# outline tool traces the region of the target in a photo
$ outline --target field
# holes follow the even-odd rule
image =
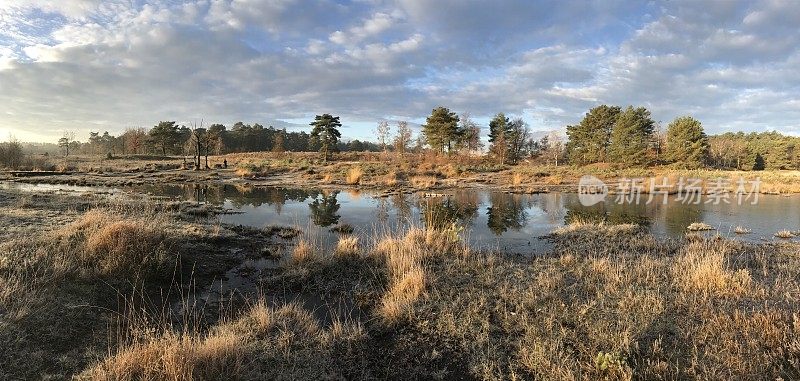
[[[451,226],[437,229],[418,226],[396,233],[360,239],[344,234],[334,247],[322,247],[310,232],[287,226],[250,229],[222,224],[213,217],[221,211],[206,205],[97,194],[73,195],[0,191],[0,343],[0,379],[262,379],[344,379],[427,378],[452,379],[798,379],[800,368],[800,245],[792,242],[754,244],[690,235],[677,239],[658,239],[635,225],[601,225],[577,221],[548,235],[553,249],[538,258],[522,258],[495,252],[476,252],[464,245],[464,232]],[[279,258],[279,266],[263,271],[256,294],[231,294],[212,305],[197,294],[240,261],[267,256]]]
[[[701,179],[706,190],[722,178],[731,190],[735,189],[739,180],[752,181],[760,179],[759,192],[769,194],[800,194],[800,170],[740,171],[707,169],[689,170],[668,166],[641,168],[624,168],[609,164],[597,164],[580,167],[565,165],[558,166],[522,163],[516,166],[500,165],[486,158],[455,155],[451,157],[432,154],[361,153],[353,152],[336,154],[333,160],[323,162],[317,153],[274,153],[264,152],[220,155],[209,157],[209,170],[192,171],[187,169],[193,158],[177,157],[131,156],[108,158],[97,156],[76,156],[44,160],[41,165],[23,168],[27,170],[46,170],[67,173],[63,175],[34,176],[20,179],[27,182],[86,185],[119,186],[161,183],[210,182],[227,182],[258,186],[286,185],[340,188],[344,187],[383,190],[391,192],[408,192],[417,190],[472,187],[488,187],[522,193],[532,193],[554,191],[576,192],[579,179],[584,175],[593,175],[606,182],[613,192],[617,183],[624,179],[641,179],[646,193],[653,178],[660,184],[666,180],[672,192],[676,192],[680,179]],[[0,179],[11,177],[6,174],[0,174]],[[223,169],[223,162],[227,162],[228,167]]]

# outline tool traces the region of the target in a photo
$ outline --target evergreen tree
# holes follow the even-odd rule
[[[168,149],[172,150],[175,144],[180,138],[180,134],[175,121],[161,121],[158,125],[154,126],[149,132],[150,137],[161,146],[162,155],[166,155]]]
[[[491,154],[498,158],[501,164],[505,163],[508,149],[508,137],[510,122],[509,118],[502,113],[498,113],[489,123],[489,131],[488,140],[491,144],[489,150]]]
[[[703,166],[707,162],[708,152],[708,140],[706,135],[700,122],[692,117],[687,116],[677,118],[668,125],[666,141],[666,147],[665,158],[669,161],[680,164],[689,168],[698,168]]]
[[[612,131],[621,111],[620,107],[614,106],[600,105],[589,110],[578,125],[571,126],[567,126],[568,141],[566,147],[568,158],[571,163],[582,165],[599,162],[605,162],[608,158],[608,148],[610,143]]]
[[[435,150],[444,153],[446,148],[449,153],[452,148],[453,143],[457,142],[459,138],[459,131],[458,126],[459,118],[455,113],[444,107],[438,107],[433,109],[431,115],[427,117],[426,124],[422,126],[422,132],[428,145]]]
[[[315,121],[310,123],[313,128],[311,134],[311,140],[312,144],[319,147],[319,152],[323,153],[324,161],[328,161],[331,151],[336,149],[338,139],[341,138],[341,134],[338,129],[338,128],[342,126],[337,115],[336,117],[329,114],[325,114],[321,115],[316,115]]]
[[[654,122],[650,117],[650,113],[646,108],[642,107],[634,108],[630,106],[620,113],[613,127],[611,134],[611,139],[608,151],[611,161],[618,163],[629,165],[645,165],[649,162],[648,155],[648,147],[651,140],[654,128]]]

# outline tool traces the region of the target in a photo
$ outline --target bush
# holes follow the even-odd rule
[[[22,163],[24,159],[24,155],[21,144],[15,140],[10,140],[12,141],[0,143],[0,167],[13,168],[18,168]]]

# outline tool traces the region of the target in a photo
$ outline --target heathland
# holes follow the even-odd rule
[[[553,245],[541,256],[524,258],[467,247],[460,227],[430,222],[365,238],[343,233],[334,246],[321,245],[312,232],[294,227],[245,228],[221,223],[213,217],[222,211],[209,205],[161,200],[135,195],[32,193],[0,190],[0,368],[1,379],[172,379],[341,379],[430,378],[455,379],[795,379],[800,377],[800,246],[793,242],[751,244],[714,236],[687,235],[679,238],[656,238],[637,225],[608,225],[575,221],[545,237]],[[238,262],[267,257],[275,259],[277,265],[258,272],[256,293],[223,293],[215,298],[202,293]],[[335,161],[328,182],[346,184],[350,170]],[[372,172],[361,163],[361,182],[387,180],[382,172]],[[202,173],[208,177],[251,177],[222,170]],[[178,176],[179,171],[162,173],[155,169],[132,174],[151,176]],[[319,167],[299,168],[292,173],[316,177]],[[108,170],[88,171],[79,176],[103,177]],[[435,174],[435,187],[448,177]]]

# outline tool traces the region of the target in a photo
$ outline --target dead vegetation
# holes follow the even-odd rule
[[[716,237],[656,238],[637,225],[606,225],[580,221],[557,230],[549,238],[553,250],[535,259],[508,258],[501,254],[472,252],[463,245],[463,233],[454,225],[416,227],[363,239],[344,234],[330,249],[320,244],[309,232],[303,232],[286,256],[286,263],[264,282],[266,294],[224,314],[220,322],[196,325],[139,316],[140,310],[122,310],[98,320],[91,311],[67,306],[100,303],[78,284],[99,292],[98,281],[149,273],[168,257],[172,222],[145,208],[107,208],[76,213],[74,221],[35,240],[1,244],[0,259],[0,337],[7,345],[1,349],[0,379],[45,378],[60,366],[78,374],[78,378],[118,380],[263,379],[379,379],[401,375],[405,378],[525,379],[796,379],[800,377],[800,319],[796,295],[800,285],[800,260],[797,243],[748,244]],[[299,302],[275,303],[270,283],[291,289],[348,296],[364,319],[335,317],[325,320]],[[106,347],[78,345],[78,340],[93,334]],[[123,333],[104,332],[110,321],[125,321]],[[71,329],[51,329],[60,320]],[[133,242],[148,242],[143,252]],[[120,260],[127,255],[138,260]]]

